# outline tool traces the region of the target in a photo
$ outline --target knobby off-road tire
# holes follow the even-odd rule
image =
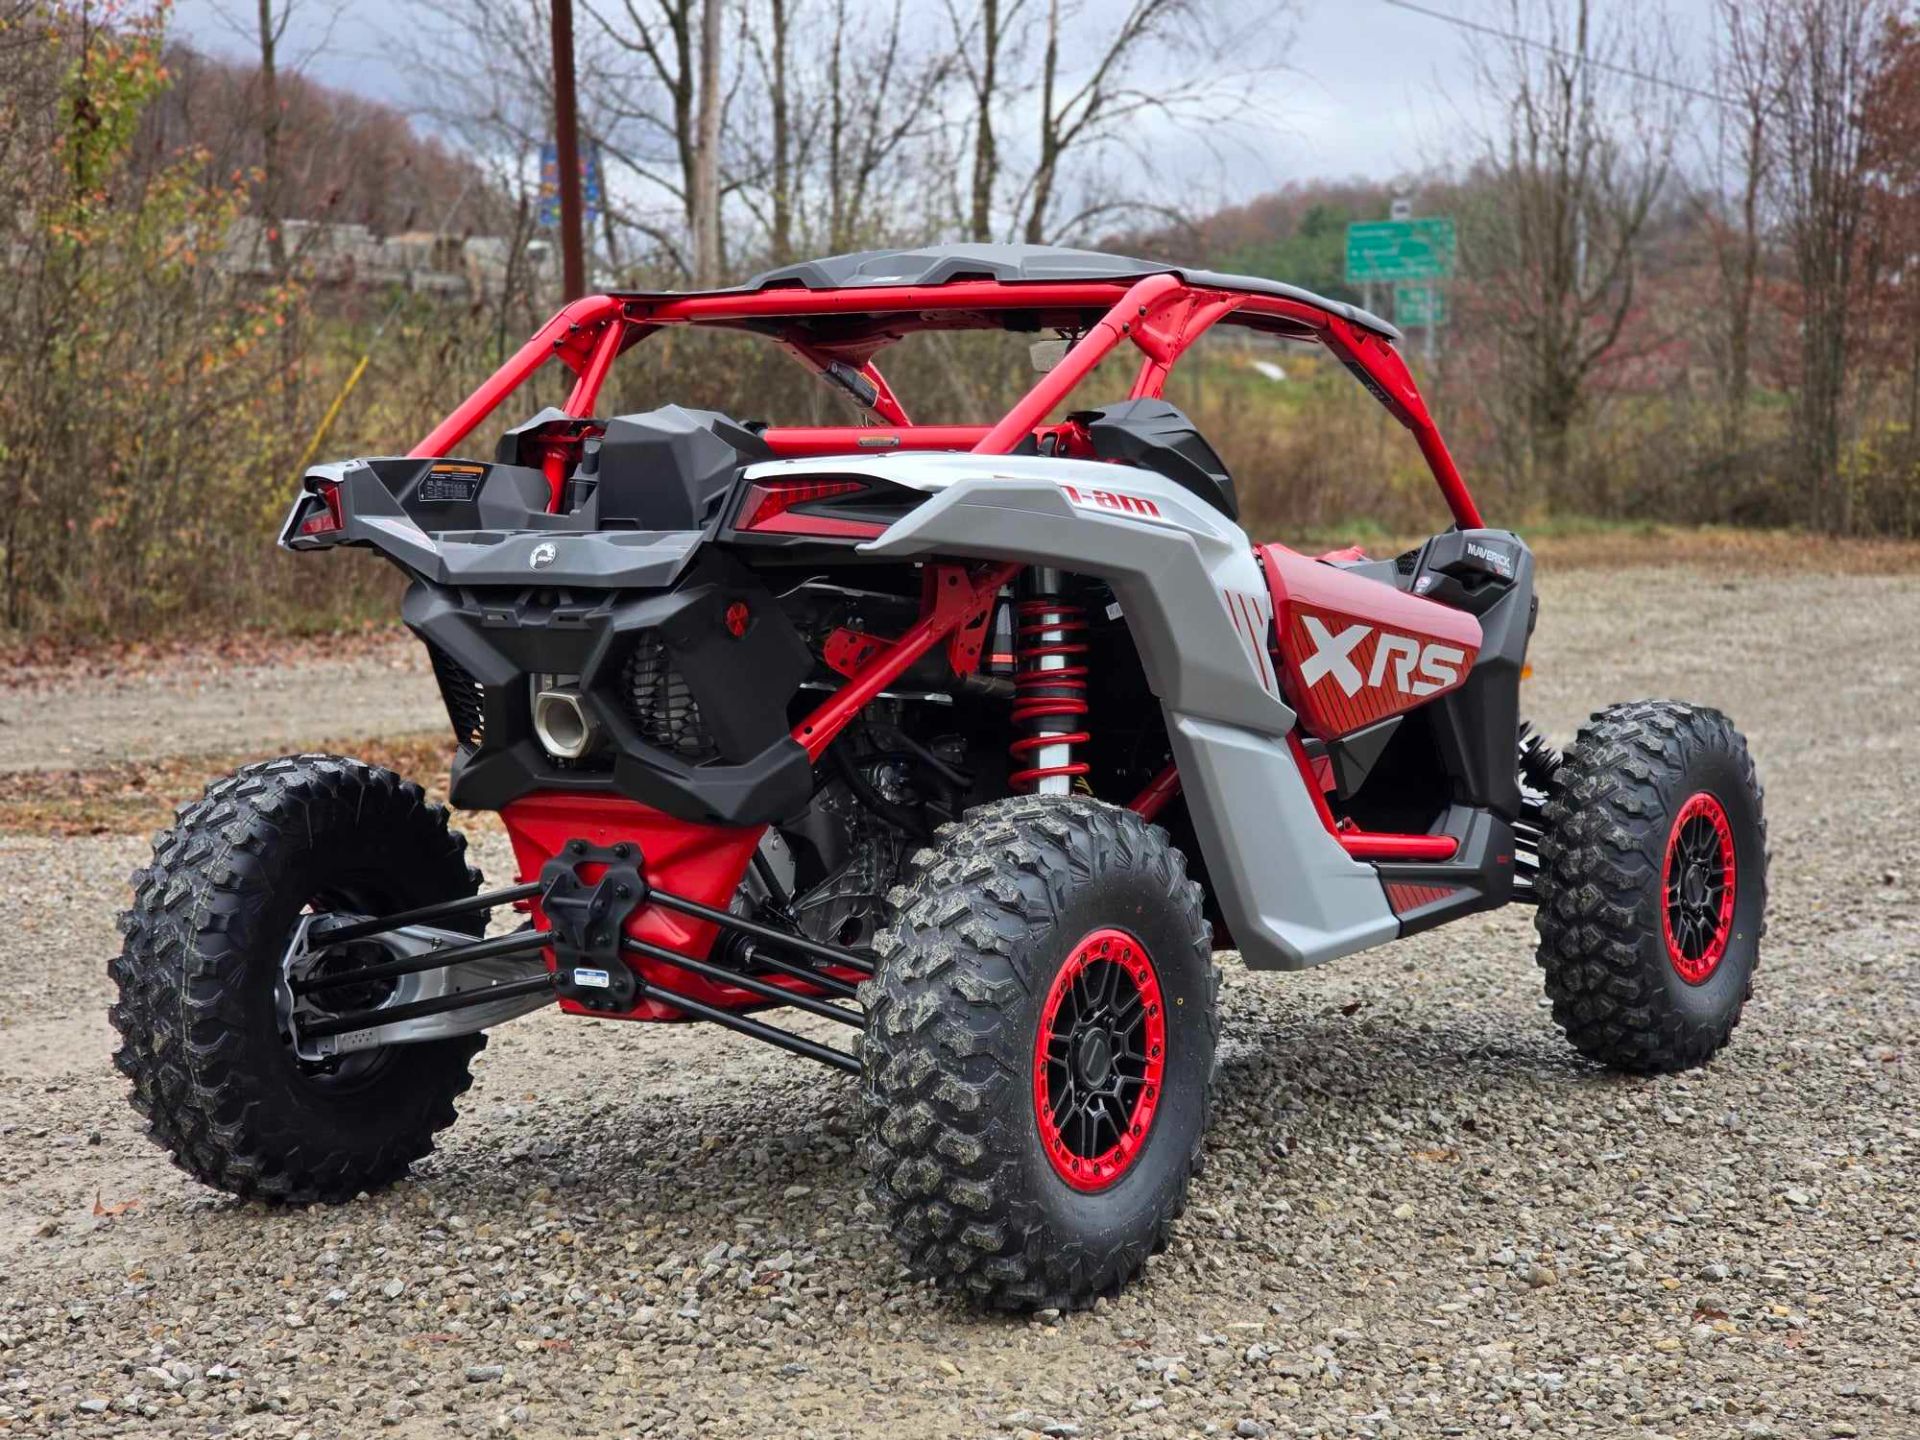
[[[1127,811],[1078,797],[1023,797],[983,806],[942,830],[892,897],[894,917],[878,938],[879,970],[860,992],[869,1014],[863,1049],[871,1194],[916,1273],[995,1308],[1079,1307],[1119,1290],[1164,1243],[1200,1164],[1217,1035],[1217,985],[1199,891],[1163,831]],[[1072,1101],[1064,1126],[1042,1121]],[[1084,1068],[1048,1066],[1043,1054]],[[1099,1110],[1113,1119],[1078,1119]]]
[[[1720,712],[1677,702],[1644,701],[1612,706],[1592,717],[1564,758],[1547,811],[1539,880],[1538,951],[1554,1018],[1580,1052],[1613,1068],[1640,1073],[1670,1073],[1702,1065],[1727,1044],[1750,994],[1764,927],[1767,857],[1762,791],[1741,733]]]
[[[454,1099],[469,1087],[469,1060],[485,1043],[482,1034],[390,1047],[345,1057],[336,1074],[299,1062],[282,1033],[275,995],[282,960],[298,918],[307,907],[387,913],[476,893],[480,874],[465,863],[465,837],[449,830],[446,811],[427,802],[420,788],[389,771],[337,756],[314,754],[253,763],[214,783],[156,838],[153,863],[133,875],[134,902],[120,922],[126,945],[109,969],[120,993],[110,1015],[124,1042],[115,1056],[152,1137],[193,1177],[236,1195],[292,1202],[339,1201],[389,1183],[432,1149],[434,1135],[455,1121]],[[454,927],[484,934],[485,917],[477,914]]]

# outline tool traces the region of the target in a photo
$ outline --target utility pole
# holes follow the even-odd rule
[[[551,37],[554,70],[555,146],[559,188],[564,300],[571,301],[586,294],[586,281],[583,245],[583,204],[578,134],[572,8],[571,0],[551,0]]]

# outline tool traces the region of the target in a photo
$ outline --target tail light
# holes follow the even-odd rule
[[[344,515],[338,480],[317,478],[310,474],[304,483],[302,492],[296,496],[279,536],[280,547],[288,549],[322,548],[337,543],[344,529]]]
[[[735,537],[779,539],[787,541],[857,541],[877,538],[929,497],[922,492],[868,477],[840,473],[757,476],[744,485],[731,530]]]
[[[298,520],[295,534],[304,537],[314,537],[338,532],[344,528],[338,483],[324,480],[318,484],[312,498],[316,498],[322,503],[308,508],[310,512]]]
[[[791,479],[774,479],[748,484],[735,524],[737,531],[823,538],[868,539],[882,534],[887,522],[800,509],[816,503],[866,493],[870,487],[860,480],[799,477]]]

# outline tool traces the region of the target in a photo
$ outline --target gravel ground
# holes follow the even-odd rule
[[[0,838],[0,886],[27,898],[0,946],[0,1433],[87,1435],[1128,1435],[1920,1435],[1920,1256],[1913,1076],[1920,960],[1919,582],[1911,578],[1732,578],[1700,572],[1550,577],[1527,706],[1562,741],[1592,706],[1642,694],[1676,694],[1726,707],[1750,735],[1768,791],[1774,848],[1772,925],[1754,1002],[1730,1052],[1704,1072],[1662,1081],[1613,1078],[1579,1061],[1549,1024],[1523,909],[1482,918],[1300,976],[1253,975],[1227,960],[1222,1094],[1204,1175],[1173,1245],[1126,1295],[1085,1315],[1015,1320],[977,1316],[907,1282],[860,1196],[854,1083],[717,1032],[532,1017],[497,1032],[459,1125],[411,1184],[341,1209],[280,1212],[230,1202],[175,1173],[143,1138],[111,1065],[104,963],[137,840]],[[288,674],[211,710],[222,726],[296,718],[306,679]],[[371,733],[388,719],[379,685],[347,695],[317,733]],[[68,738],[97,713],[44,696]],[[490,841],[482,856],[497,881],[508,857]]]

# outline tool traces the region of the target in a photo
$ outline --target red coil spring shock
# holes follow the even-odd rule
[[[1086,655],[1088,623],[1084,609],[1054,593],[1046,593],[1042,592],[1019,599],[1014,605],[1015,695],[1011,716],[1016,737],[1008,749],[1016,767],[1007,779],[1011,790],[1067,793],[1074,777],[1087,774],[1091,766],[1074,758],[1072,746],[1088,743],[1091,733],[1073,726],[1089,712],[1086,698],[1088,667],[1077,658]],[[1058,777],[1058,785],[1045,783]]]

